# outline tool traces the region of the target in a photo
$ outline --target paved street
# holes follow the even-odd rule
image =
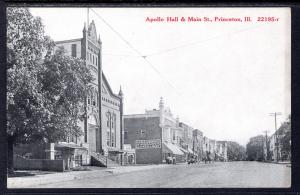
[[[231,187],[289,187],[291,179],[291,168],[285,165],[280,164],[253,162],[218,162],[211,164],[196,164],[190,165],[184,164],[176,165],[172,165],[143,170],[139,170],[128,172],[112,173],[108,175],[106,174],[103,175],[99,174],[99,177],[48,184],[45,185],[33,186],[39,188],[154,188],[171,188],[175,187],[182,188],[202,188],[206,187],[210,188]]]

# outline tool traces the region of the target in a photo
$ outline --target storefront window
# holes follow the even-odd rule
[[[115,136],[114,132],[112,132],[111,137],[112,142],[111,143],[111,147],[114,147],[115,145]]]

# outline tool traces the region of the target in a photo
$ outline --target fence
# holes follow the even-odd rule
[[[27,159],[19,155],[14,155],[14,167],[15,169],[28,170],[35,170],[54,171],[63,172],[64,170],[64,161],[62,160],[58,160],[40,159]]]

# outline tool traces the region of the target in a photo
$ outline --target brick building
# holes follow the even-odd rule
[[[179,122],[179,128],[180,126],[183,130],[183,142],[184,140],[182,147],[187,150],[188,150],[189,153],[193,153],[193,131],[194,129],[188,125],[182,122]]]
[[[80,38],[61,41],[56,42],[56,47],[63,47],[65,50],[67,55],[77,58],[83,59],[90,70],[95,80],[91,83],[92,89],[87,95],[85,105],[86,103],[87,114],[84,121],[80,122],[83,132],[83,136],[75,138],[71,137],[63,141],[73,142],[77,145],[86,148],[88,152],[86,156],[74,157],[85,159],[85,164],[90,164],[92,155],[96,158],[96,156],[103,155],[120,164],[122,158],[123,136],[123,94],[121,88],[118,94],[114,93],[109,84],[103,71],[102,60],[102,43],[99,35],[97,35],[96,28],[93,20],[87,27],[85,23],[82,33],[84,35]]]
[[[166,162],[167,156],[175,156],[177,162],[182,162],[186,160],[187,155],[187,151],[181,147],[184,143],[183,136],[184,138],[184,132],[183,128],[179,127],[179,118],[175,119],[172,114],[169,108],[165,108],[163,99],[161,97],[159,104],[159,109],[147,110],[142,114],[124,115],[124,144],[130,144],[133,149],[134,147],[136,154],[136,164],[157,164]]]
[[[197,155],[198,162],[199,160],[200,162],[203,158],[204,157],[203,152],[203,132],[197,129],[196,128],[193,132],[193,145],[192,149],[195,155]]]

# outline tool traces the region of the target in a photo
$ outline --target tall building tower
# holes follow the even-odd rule
[[[56,42],[56,47],[63,47],[66,51],[66,55],[67,55],[84,60],[86,65],[89,69],[94,78],[94,80],[90,83],[91,89],[87,95],[86,93],[86,99],[85,103],[86,115],[85,120],[79,123],[83,130],[83,136],[76,138],[76,143],[84,147],[88,150],[88,157],[87,164],[90,164],[90,158],[95,153],[104,155],[111,159],[119,162],[121,158],[122,141],[123,133],[123,93],[121,89],[118,95],[113,92],[102,70],[102,42],[99,35],[97,36],[96,26],[93,20],[88,26],[84,25],[82,38],[60,41]]]

